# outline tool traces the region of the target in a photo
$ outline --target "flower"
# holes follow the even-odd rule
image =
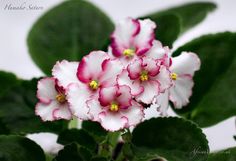
[[[127,18],[122,21],[121,21],[116,25],[115,30],[112,34],[111,37],[110,53],[115,57],[119,58],[125,67],[133,58],[135,58],[143,55],[152,47],[152,43],[155,37],[154,30],[156,27],[155,23],[148,19],[142,20],[138,20],[130,18]]]
[[[57,80],[56,79],[51,77],[41,79],[38,83],[38,86],[37,97],[39,101],[36,106],[36,110],[35,111],[36,115],[40,116],[43,121],[50,121],[62,119],[66,119],[68,120],[72,118],[72,116],[67,99],[67,97],[65,93],[65,89],[57,84]]]
[[[93,121],[97,121],[101,123],[102,127],[110,131],[115,131],[132,126],[134,126],[139,123],[142,119],[144,114],[143,113],[143,107],[135,101],[132,98],[131,91],[129,87],[127,86],[122,86],[114,85],[116,86],[106,88],[102,88],[99,92],[99,96],[98,100],[92,99],[91,98],[88,102],[89,112],[93,117],[92,118]]]
[[[72,111],[74,115],[81,119],[89,119],[90,117],[88,114],[88,108],[86,103],[89,99],[98,97],[98,93],[100,89],[101,88],[113,86],[117,83],[116,79],[117,75],[121,72],[123,67],[122,66],[118,60],[112,59],[108,56],[108,54],[102,51],[93,51],[88,55],[84,57],[83,58],[79,64],[78,67],[76,74],[78,80],[76,84],[75,82],[69,84],[67,91],[68,100],[71,106]]]
[[[162,61],[160,61],[145,57],[143,57],[133,61],[133,62],[128,65],[127,70],[123,70],[123,71],[118,77],[118,84],[121,85],[126,85],[130,87],[132,95],[134,95],[136,100],[146,104],[151,104],[155,96],[159,95],[160,92],[164,92],[166,90],[165,89],[169,88],[171,84],[170,73],[166,67],[167,66],[161,65]]]
[[[192,89],[194,84],[192,79],[194,75],[195,71],[199,70],[200,68],[200,60],[196,54],[189,52],[182,52],[179,56],[175,57],[172,58],[172,64],[170,65],[171,77],[172,81],[173,79],[173,85],[167,90],[163,93],[158,96],[156,102],[160,105],[159,110],[160,111],[165,114],[169,105],[168,102],[169,100],[173,102],[175,108],[179,109],[185,106],[189,103],[189,99],[192,94]]]

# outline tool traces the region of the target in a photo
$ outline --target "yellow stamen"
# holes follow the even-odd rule
[[[98,85],[99,86],[97,81],[93,80],[89,83],[90,88],[93,90],[94,90],[98,89]]]
[[[149,72],[143,71],[140,76],[140,80],[143,81],[147,81],[149,79],[148,74],[148,73]]]
[[[60,103],[65,103],[66,101],[66,96],[65,95],[60,93],[61,94],[56,95],[56,100]]]
[[[172,80],[176,80],[178,77],[179,76],[175,73],[171,73],[171,78]]]
[[[110,111],[115,112],[117,112],[119,109],[119,105],[115,103],[112,103],[110,106]]]
[[[134,55],[135,51],[132,49],[126,49],[123,51],[123,55],[125,55],[127,57],[132,57]]]

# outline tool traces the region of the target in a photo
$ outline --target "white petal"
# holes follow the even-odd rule
[[[102,106],[100,104],[98,100],[95,99],[91,99],[88,101],[87,102],[89,109],[89,115],[90,115],[92,120],[94,121],[98,121],[100,120],[99,115],[100,113],[104,111]]]
[[[117,60],[119,59],[113,60],[108,59],[104,61],[102,65],[102,69],[103,69],[101,76],[100,75],[98,82],[99,80],[99,83],[103,86],[101,87],[106,87],[115,86],[113,85],[117,84],[117,78],[118,74],[120,74],[122,72],[123,68],[123,66],[120,61]]]
[[[121,21],[116,25],[115,30],[113,33],[111,37],[112,41],[111,44],[113,54],[118,57],[121,56],[124,50],[127,49],[131,48],[132,43],[134,36],[136,36],[140,29],[140,25],[138,21],[134,19],[130,18],[127,18]]]
[[[146,104],[151,104],[155,96],[159,95],[160,90],[160,86],[158,82],[157,81],[153,81],[152,80],[144,82],[143,81],[142,85],[144,88],[143,94],[142,92],[140,95],[136,96],[136,100],[142,102]]]
[[[55,88],[55,79],[50,77],[50,78],[48,77],[46,78],[44,78],[39,81],[38,82],[37,89],[38,87],[37,93],[37,97],[41,102],[46,103],[50,103],[50,101],[55,100],[56,96],[58,93]]]
[[[67,98],[70,105],[70,107],[72,114],[76,116],[81,119],[86,120],[90,117],[89,116],[88,114],[89,108],[87,106],[86,100],[87,101],[88,101],[92,95],[92,94],[88,88],[87,86],[83,85],[74,84],[70,84],[68,87],[67,94]]]
[[[174,84],[170,89],[170,99],[174,104],[177,109],[181,108],[189,103],[189,98],[192,94],[193,81],[191,76],[189,75],[183,75],[185,76],[178,77]]]
[[[126,124],[128,123],[128,119],[119,112],[113,112],[105,111],[107,112],[103,112],[99,114],[99,119],[100,117],[101,124],[103,127],[104,128],[109,131],[117,131],[121,129],[125,128]]]
[[[193,76],[194,72],[198,70],[199,70],[200,66],[200,60],[196,54],[189,52],[182,52],[179,56],[172,58],[172,64],[170,68],[171,72],[177,73],[178,75],[187,74],[191,74],[189,75]]]
[[[157,109],[161,114],[163,116],[167,116],[167,112],[169,105],[169,92],[167,89],[164,93],[160,93],[156,98],[156,104],[158,105]]]
[[[58,83],[59,85],[64,87],[65,89],[69,84],[74,83],[80,83],[77,77],[77,70],[79,63],[77,62],[69,62],[65,60],[64,60],[60,62],[59,61],[55,64],[52,70],[52,74],[58,81]]]
[[[36,115],[40,116],[43,121],[52,121],[57,119],[53,116],[53,111],[59,107],[59,103],[58,105],[57,101],[52,101],[48,104],[42,103],[41,102],[37,103],[35,110]]]
[[[153,40],[154,40],[155,36],[154,29],[156,28],[156,24],[152,21],[149,19],[145,19],[143,20],[139,20],[140,26],[140,30],[139,34],[135,37],[134,42],[135,46],[138,48],[137,53],[138,55],[146,52],[151,48]],[[146,51],[144,51],[145,49]]]
[[[130,102],[132,103],[132,107],[131,105],[128,109],[125,109],[121,110],[122,115],[124,116],[128,119],[128,123],[126,125],[127,128],[131,127],[129,126],[134,126],[141,122],[144,117],[143,108],[141,105],[134,101]]]
[[[60,106],[56,109],[53,111],[53,117],[57,119],[64,119],[68,120],[72,119],[72,115],[70,109],[69,110],[69,105],[66,103],[62,104],[60,104]]]
[[[129,78],[127,70],[123,70],[121,74],[119,75],[117,81],[118,79],[118,84],[121,85],[126,85],[130,87],[131,89],[131,94],[135,96],[138,95],[143,92],[144,88],[141,86],[140,85],[139,81],[133,81],[129,79],[131,78]]]
[[[170,72],[163,64],[160,69],[160,73],[153,79],[157,80],[160,84],[160,92],[163,92],[167,89],[172,85],[172,79],[170,77]]]
[[[156,40],[153,41],[153,45],[152,47],[146,54],[147,57],[155,59],[159,59],[163,58],[166,53],[166,51],[163,47],[160,41]]]
[[[84,56],[79,65],[77,73],[77,78],[78,76],[79,80],[85,83],[87,83],[92,80],[98,80],[102,72],[102,64],[104,60],[109,59],[109,55],[106,53],[102,51],[93,51],[88,55]]]

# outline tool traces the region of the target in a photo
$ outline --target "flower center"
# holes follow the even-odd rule
[[[123,51],[123,55],[127,57],[132,57],[134,55],[135,51],[132,49],[126,49]]]
[[[173,80],[177,80],[178,76],[176,73],[171,73],[171,79]]]
[[[110,106],[110,111],[115,112],[117,112],[119,109],[119,105],[116,103],[112,103]]]
[[[98,89],[98,85],[99,86],[97,81],[96,80],[92,80],[89,84],[89,87],[93,90],[94,90]]]
[[[57,94],[56,96],[56,100],[60,103],[65,103],[66,101],[66,96],[65,95],[60,93],[61,94]]]
[[[149,79],[148,74],[148,72],[146,71],[142,71],[140,76],[140,80],[143,81],[147,81]]]

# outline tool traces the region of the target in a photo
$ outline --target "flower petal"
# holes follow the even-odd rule
[[[63,103],[65,104],[60,104],[58,108],[53,111],[53,117],[58,120],[60,119],[64,119],[68,120],[72,119],[72,115],[70,110],[69,107],[68,103]]]
[[[166,53],[165,47],[164,49],[160,41],[156,40],[153,41],[153,45],[152,47],[145,55],[150,58],[157,59],[162,59]]]
[[[137,35],[134,40],[134,45],[136,48],[136,53],[137,55],[141,55],[145,53],[152,47],[152,43],[155,38],[155,36],[154,29],[156,28],[156,24],[152,21],[149,19],[145,19],[143,20],[139,20],[140,26],[140,31]]]
[[[67,99],[70,105],[70,107],[72,114],[81,119],[86,120],[90,117],[89,116],[88,113],[89,109],[86,102],[88,100],[92,97],[92,93],[91,92],[88,88],[87,86],[83,85],[74,84],[70,84],[68,87],[67,93]]]
[[[137,59],[135,60],[131,63],[128,65],[127,69],[129,77],[134,80],[139,78],[142,70],[142,59]]]
[[[118,87],[116,86],[112,86],[114,87],[102,88],[100,89],[99,94],[99,101],[102,106],[107,106],[111,104],[112,102],[113,101],[114,101],[117,95],[118,89]]]
[[[178,78],[175,82],[174,86],[170,88],[170,100],[174,103],[175,107],[176,108],[180,109],[181,108],[189,103],[189,98],[192,94],[193,81],[191,76],[189,75],[181,75],[183,76],[179,77]]]
[[[116,60],[118,59],[114,60],[106,59],[102,64],[102,71],[103,69],[101,76],[99,78],[99,82],[102,88],[103,87],[110,87],[115,85],[116,83],[117,85],[117,78],[118,74],[120,74],[122,72],[123,68],[123,66],[120,61]]]
[[[131,18],[127,18],[121,21],[117,24],[114,32],[112,33],[111,38],[111,42],[112,54],[113,52],[114,56],[119,57],[122,55],[124,50],[127,49],[132,48],[132,45],[131,47],[134,37],[139,33],[140,29],[140,26],[139,21]]]
[[[53,115],[53,111],[59,107],[59,103],[58,105],[57,101],[51,101],[51,102],[47,104],[39,102],[40,103],[37,103],[35,110],[35,114],[39,116],[40,116],[43,121],[52,121],[57,120]]]
[[[119,86],[117,98],[116,99],[119,104],[121,107],[122,108],[129,108],[127,107],[131,106],[132,97],[131,92],[131,91],[130,87],[129,87],[125,85],[121,86]]]
[[[129,108],[121,110],[122,115],[126,117],[128,120],[127,125],[126,123],[126,128],[129,128],[130,126],[134,126],[141,122],[144,117],[143,107],[138,103],[137,102],[132,100],[131,105]]]
[[[69,62],[65,60],[64,60],[60,62],[59,61],[55,64],[52,70],[52,73],[53,77],[57,79],[58,81],[59,86],[63,86],[65,88],[71,83],[80,83],[80,82],[77,77],[76,72],[77,74],[77,70],[79,63],[80,62]]]
[[[200,66],[200,60],[196,54],[189,52],[182,52],[179,56],[172,58],[172,64],[170,68],[171,72],[177,73],[179,75],[185,74],[189,74],[193,76],[194,72],[198,70],[199,70]]]
[[[157,110],[158,111],[160,112],[162,116],[167,116],[167,112],[169,105],[169,90],[167,90],[163,93],[160,93],[156,98],[156,104],[158,105]]]
[[[128,122],[128,118],[127,118],[124,116],[119,112],[111,112],[107,111],[105,112],[101,112],[99,115],[100,120],[102,127],[109,131],[117,131],[122,129],[126,126]]]
[[[102,51],[93,51],[88,55],[84,57],[83,58],[79,64],[77,72],[77,76],[80,81],[84,83],[87,83],[92,80],[97,80],[100,76],[102,72],[102,64],[104,60],[109,59],[109,58],[108,54]]]
[[[91,120],[96,121],[100,121],[99,114],[105,110],[98,100],[94,99],[91,99],[87,101],[88,109],[89,107],[89,112],[88,112],[90,116]]]
[[[156,79],[160,84],[160,92],[163,92],[167,89],[172,85],[172,80],[170,76],[170,71],[166,68],[167,67],[163,65],[160,67],[160,71],[159,74],[155,77],[155,81]]]
[[[144,90],[140,95],[136,96],[136,100],[142,102],[146,104],[151,104],[155,96],[159,95],[160,91],[160,86],[159,82],[152,80],[148,80],[150,81],[146,81],[142,83],[142,85],[144,88]]]
[[[44,78],[38,81],[37,90],[38,88],[37,93],[37,97],[40,101],[41,102],[45,103],[49,103],[53,100],[55,100],[57,93],[58,93],[55,88],[56,80],[56,79],[51,77],[47,77],[45,78]]]
[[[159,66],[158,62],[153,59],[147,58],[148,57],[143,57],[142,60],[143,60],[142,65],[144,69],[144,70],[148,72],[148,75],[152,76],[156,76],[159,72],[160,67]]]
[[[134,80],[134,81],[129,78],[127,70],[123,70],[121,74],[117,76],[119,77],[118,78],[117,81],[120,86],[122,85],[126,85],[130,87],[131,89],[131,94],[134,96],[138,95],[144,91],[144,89],[141,85],[140,87],[140,83],[139,80]]]

